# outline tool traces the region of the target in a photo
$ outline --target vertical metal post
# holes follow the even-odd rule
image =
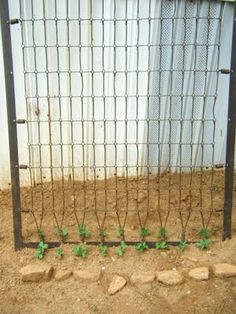
[[[228,115],[227,135],[226,158],[225,186],[224,199],[224,208],[223,231],[223,241],[227,238],[231,238],[232,211],[233,189],[234,167],[235,142],[235,136],[236,114],[236,4],[235,2],[234,13],[233,31],[232,42],[231,62],[230,83],[229,92]]]
[[[10,153],[11,173],[12,195],[13,210],[14,228],[14,233],[15,249],[18,249],[22,247],[21,230],[20,196],[19,176],[18,159],[18,150],[17,137],[16,118],[15,97],[14,84],[13,69],[12,52],[11,41],[10,26],[9,15],[8,0],[0,0],[0,12],[1,26],[2,42],[4,62],[5,79],[6,97],[8,120],[9,143]]]

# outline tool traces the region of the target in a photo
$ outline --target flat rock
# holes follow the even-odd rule
[[[150,283],[154,281],[156,276],[155,273],[151,272],[143,272],[139,273],[135,273],[131,275],[133,276],[130,277],[130,282],[135,283],[135,284],[138,283],[142,284],[149,283]]]
[[[208,267],[197,267],[199,268],[195,268],[189,271],[189,276],[197,280],[208,280],[209,278],[209,271]]]
[[[57,270],[54,277],[55,277],[55,279],[59,281],[68,279],[72,274],[72,272],[68,270]]]
[[[99,270],[76,270],[78,271],[74,271],[74,276],[76,279],[83,280],[87,281],[94,282],[99,280],[101,275],[101,271]]]
[[[112,282],[111,281],[110,285],[108,289],[108,294],[111,295],[115,294],[116,293],[122,289],[126,284],[126,280],[123,277],[116,275],[114,277],[113,275]]]
[[[53,267],[47,264],[39,264],[41,265],[34,264],[30,264],[32,265],[28,265],[20,269],[21,279],[24,281],[34,282],[45,281],[49,281],[51,277],[53,271]]]
[[[169,270],[171,271],[163,271],[157,272],[156,277],[157,275],[157,280],[162,283],[166,285],[172,286],[180,284],[183,282],[184,278],[178,271]]]
[[[226,263],[221,263],[223,264],[214,264],[212,268],[213,272],[216,277],[231,277],[236,276],[236,265],[234,265]]]

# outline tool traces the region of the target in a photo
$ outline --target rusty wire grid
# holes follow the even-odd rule
[[[142,1],[104,1],[28,1],[20,0],[20,22],[26,109],[18,127],[27,129],[27,156],[20,157],[22,234],[24,241],[36,241],[39,230],[44,230],[48,241],[58,241],[55,229],[69,228],[69,240],[78,241],[76,229],[85,225],[91,233],[90,241],[119,241],[119,237],[128,241],[151,241],[156,239],[157,226],[167,228],[169,240],[178,241],[182,239],[197,240],[197,229],[202,227],[211,229],[214,237],[219,237],[221,232],[224,185],[224,169],[215,162],[216,122],[215,108],[217,100],[220,74],[221,30],[224,3],[211,1]],[[145,234],[144,229],[149,229],[152,234]]]

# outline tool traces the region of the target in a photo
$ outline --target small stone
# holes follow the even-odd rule
[[[171,286],[181,284],[183,282],[184,278],[178,271],[174,271],[170,270],[171,271],[163,271],[157,272],[157,280],[162,283],[166,285],[170,285]]]
[[[43,281],[49,281],[51,277],[53,271],[53,267],[50,267],[52,266],[46,264],[40,265],[35,265],[31,264],[33,265],[28,265],[20,269],[21,279],[24,281],[34,282]]]
[[[68,270],[57,270],[55,275],[55,279],[59,281],[61,280],[65,280],[69,278],[72,274],[72,272]]]
[[[101,274],[100,270],[77,270],[79,271],[74,271],[74,276],[77,280],[78,279],[84,280],[92,282],[98,281],[101,275]]]
[[[220,264],[214,264],[213,267],[213,273],[214,273],[216,277],[231,277],[236,276],[236,265],[235,265],[224,263]]]
[[[114,276],[113,277],[113,278],[108,290],[108,294],[111,295],[113,295],[119,291],[126,285],[126,281],[123,277],[116,275]]]
[[[155,277],[155,273],[149,272],[142,272],[144,273],[132,274],[132,275],[130,279],[131,282],[134,283],[139,283],[141,284],[150,283],[154,281],[156,276]]]
[[[208,280],[209,278],[209,271],[208,267],[198,267],[200,268],[195,268],[189,271],[189,276],[197,280]]]

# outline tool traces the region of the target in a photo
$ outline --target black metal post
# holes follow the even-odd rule
[[[227,135],[226,158],[225,186],[224,201],[224,208],[223,231],[223,241],[227,238],[231,238],[232,213],[233,191],[234,166],[235,142],[235,136],[236,114],[236,2],[235,4],[234,15],[233,30],[232,43],[231,62],[230,83],[229,92],[228,115]]]
[[[10,26],[9,15],[8,0],[0,0],[0,8],[1,30],[3,51],[4,63],[5,79],[6,97],[7,107],[8,121],[9,143],[10,153],[11,173],[12,195],[13,209],[14,229],[14,233],[15,249],[18,249],[22,247],[21,224],[20,201],[19,169],[18,168],[18,148],[17,137],[16,118],[15,97],[14,84],[13,69],[12,52],[11,41]]]

